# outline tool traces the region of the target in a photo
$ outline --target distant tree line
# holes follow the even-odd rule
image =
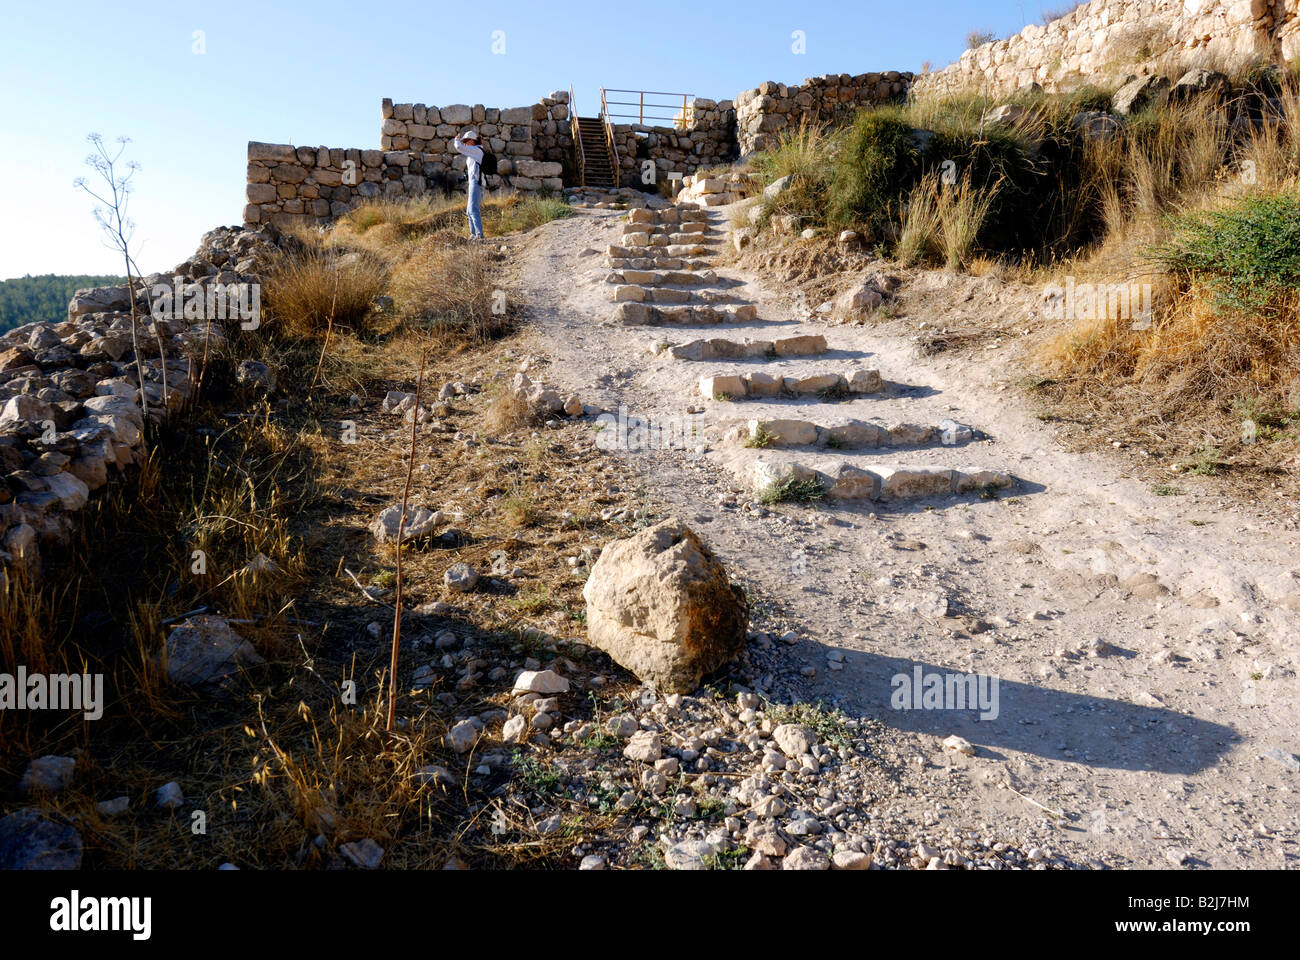
[[[69,302],[77,289],[98,286],[126,284],[122,277],[79,275],[29,275],[0,282],[0,333],[31,322],[40,321],[58,322],[66,319]]]

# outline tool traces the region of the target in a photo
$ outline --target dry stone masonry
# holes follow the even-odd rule
[[[768,81],[738,95],[735,101],[735,110],[739,152],[743,156],[770,148],[782,132],[798,130],[801,124],[840,126],[850,121],[859,108],[898,101],[905,97],[912,82],[912,74],[889,71],[857,75],[833,74],[807,79],[798,87]]]
[[[444,193],[465,186],[465,162],[451,143],[458,132],[473,125],[499,160],[499,174],[487,177],[487,187],[527,191],[556,190],[576,184],[580,164],[572,135],[569,94],[559,90],[529,106],[502,108],[460,104],[440,106],[382,100],[379,149],[321,147],[249,142],[244,225],[322,225],[371,199],[413,197],[430,192]],[[912,75],[893,71],[856,76],[836,75],[807,79],[801,87],[767,82],[732,101],[695,98],[685,104],[671,125],[613,124],[612,130],[621,187],[635,186],[650,190],[672,175],[690,176],[767,146],[778,131],[798,128],[801,121],[836,124],[847,122],[858,107],[897,100],[906,94]]]
[[[568,92],[558,91],[530,106],[503,109],[472,105],[431,106],[382,100],[380,149],[332,148],[249,142],[245,226],[268,222],[278,226],[326,224],[369,199],[417,197],[431,191],[442,193],[464,186],[466,163],[451,143],[459,132],[473,125],[479,132],[486,147],[499,158],[498,174],[485,177],[489,188],[507,187],[522,191],[561,190],[573,153],[568,121]]]
[[[737,157],[736,112],[732,101],[715,101],[696,97],[675,117],[674,126],[658,126],[639,124],[613,124],[613,134],[624,182],[646,183],[644,165],[648,161],[653,162],[656,182],[671,173],[692,174],[699,169],[732,161]]]
[[[1260,61],[1289,61],[1300,53],[1300,0],[1094,0],[1045,25],[1030,24],[1016,35],[967,50],[956,63],[936,72],[916,77],[913,92],[919,97],[973,90],[997,97],[1036,83],[1048,91],[1067,90],[1089,82],[1113,87],[1129,76],[1159,72],[1179,73],[1194,66],[1229,71]]]

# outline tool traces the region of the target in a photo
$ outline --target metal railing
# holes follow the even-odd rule
[[[602,111],[604,116],[630,120],[642,125],[646,125],[646,120],[670,120],[674,127],[681,128],[685,127],[689,101],[694,95],[650,91],[615,89],[607,89],[601,87]],[[636,95],[636,100],[624,101],[606,100],[606,93]],[[627,106],[636,108],[636,113],[608,113],[608,106]],[[647,102],[645,97],[662,97],[673,98],[671,102]],[[675,114],[665,115],[647,112],[655,110],[678,110]],[[680,97],[680,108],[677,102]]]
[[[606,144],[608,152],[612,175],[616,186],[621,185],[621,170],[612,122],[611,122],[605,88],[600,87],[601,117],[605,133]]]
[[[586,162],[585,151],[582,141],[575,96],[571,84],[569,92],[570,94],[569,101],[570,133],[578,148],[580,186],[586,186]]]

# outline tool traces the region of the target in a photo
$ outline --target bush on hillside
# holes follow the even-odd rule
[[[1204,285],[1210,289],[1216,309],[1269,313],[1277,310],[1279,300],[1292,294],[1300,281],[1300,196],[1291,192],[1249,197],[1219,209],[1184,214],[1169,220],[1170,238],[1150,251],[1150,257],[1179,279]]]
[[[889,222],[896,219],[904,197],[919,180],[923,172],[925,157],[925,142],[905,119],[898,108],[865,111],[860,113],[844,137],[842,148],[834,159],[830,180],[827,208],[830,222],[835,225],[868,224],[876,234]]]

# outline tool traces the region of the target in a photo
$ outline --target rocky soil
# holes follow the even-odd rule
[[[713,264],[738,301],[758,305],[758,321],[671,331],[615,323],[604,249],[621,241],[624,213],[594,210],[539,230],[524,255],[522,274],[537,352],[552,360],[548,376],[592,405],[650,419],[702,411],[706,440],[697,449],[612,451],[644,476],[658,508],[682,518],[722,557],[732,575],[758,599],[758,625],[738,681],[782,703],[823,703],[886,733],[900,762],[894,783],[910,797],[897,808],[918,823],[929,818],[964,835],[1009,834],[1054,862],[1163,867],[1284,867],[1296,862],[1296,639],[1300,634],[1300,567],[1295,517],[1248,510],[1195,489],[1170,497],[1131,478],[1117,458],[1068,452],[1012,386],[1024,375],[1015,338],[923,358],[913,332],[926,318],[906,317],[887,325],[837,325],[795,303],[757,275]],[[737,405],[700,399],[701,364],[675,359],[661,344],[710,337],[766,339],[823,333],[840,358],[868,358],[893,388],[869,412],[924,423],[963,417],[984,437],[973,446],[982,465],[1014,474],[1014,490],[880,503],[843,501],[764,506],[736,464],[769,454],[736,443]],[[928,673],[976,673],[1000,680],[999,714],[980,723],[972,710],[894,710],[892,678],[919,667]],[[937,445],[917,452],[921,462],[945,468],[973,452]],[[849,779],[831,803],[866,800]],[[711,236],[722,237],[726,208],[709,212]],[[970,752],[942,748],[952,734],[974,744]],[[787,376],[811,366],[801,359],[781,362]],[[941,274],[911,281],[943,284]]]

